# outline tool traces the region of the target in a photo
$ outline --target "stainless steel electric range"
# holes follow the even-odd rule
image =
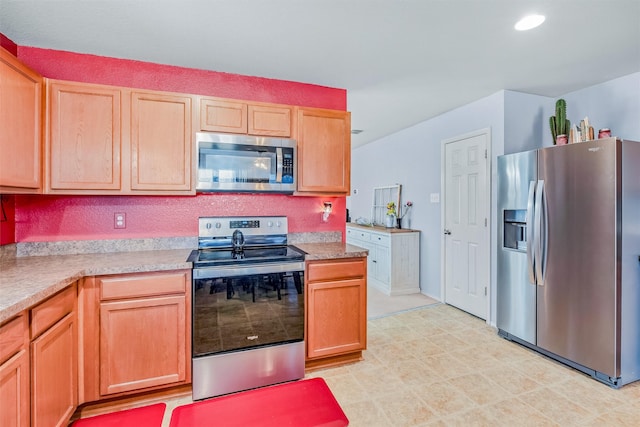
[[[189,259],[193,264],[192,355],[193,399],[197,400],[297,379],[304,378],[304,252],[287,244],[288,223],[286,217],[200,217],[199,222],[199,249],[192,252]]]

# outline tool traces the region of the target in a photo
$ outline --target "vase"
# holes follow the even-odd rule
[[[394,215],[386,215],[385,222],[385,227],[388,228],[394,228],[396,225],[396,216]]]
[[[397,225],[396,228],[398,229],[402,229],[402,224],[401,226],[402,219],[400,218],[396,218]]]

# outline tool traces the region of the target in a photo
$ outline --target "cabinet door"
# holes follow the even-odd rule
[[[387,285],[390,283],[390,265],[391,259],[390,254],[390,250],[388,246],[377,245],[373,245],[375,248],[375,273],[374,277],[381,282]]]
[[[48,96],[48,111],[49,123],[46,141],[46,175],[47,189],[51,192],[58,190],[121,190],[121,91],[117,88],[77,83],[49,81],[47,86]]]
[[[106,302],[101,304],[100,313],[100,393],[105,395],[180,382],[185,380],[187,359],[186,348],[186,324],[187,320],[185,302],[185,296],[167,296],[151,298]]]
[[[298,169],[298,192],[349,194],[350,190],[350,112],[304,108],[299,108],[297,115]]]
[[[246,134],[248,129],[247,120],[247,104],[245,103],[202,98],[200,101],[200,130],[204,131],[208,131],[232,133],[241,133]]]
[[[37,192],[41,187],[41,148],[42,126],[41,120],[42,108],[42,77],[22,64],[11,54],[0,47],[0,185],[1,193]]]
[[[134,92],[131,96],[131,190],[153,190],[184,191],[189,192],[191,188],[192,114],[192,98],[187,96],[180,96],[157,93],[141,93]]]
[[[29,376],[29,355],[27,350],[23,349],[0,366],[0,400],[1,404],[0,417],[0,426],[28,427],[30,425]]]
[[[308,303],[308,314],[307,355],[309,359],[313,358],[341,354],[366,349],[366,278],[353,279],[311,283],[309,287]]]
[[[77,359],[78,353],[76,329],[75,312],[68,314],[31,343],[31,366],[32,388],[31,411],[32,427],[66,426],[77,405]]]
[[[291,133],[291,114],[292,108],[283,106],[255,105],[248,105],[248,133],[252,135],[270,136],[277,137],[290,137]]]

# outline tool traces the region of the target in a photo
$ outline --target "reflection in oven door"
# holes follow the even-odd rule
[[[197,357],[273,345],[304,341],[304,312],[303,271],[287,271],[277,273],[257,274],[229,277],[194,279],[193,332],[193,357]]]

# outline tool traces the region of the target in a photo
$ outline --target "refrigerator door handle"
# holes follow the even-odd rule
[[[534,202],[536,183],[534,180],[529,183],[529,190],[527,202],[526,227],[527,232],[527,267],[529,282],[536,285],[536,279],[534,265],[535,260],[534,255],[534,245],[537,238],[533,228],[534,222]]]
[[[544,286],[543,279],[542,259],[543,253],[543,239],[542,235],[543,211],[543,204],[544,182],[542,179],[537,182],[537,190],[535,194],[534,230],[535,234],[534,243],[534,257],[535,265],[534,263],[535,270],[536,284],[540,286]]]
[[[546,192],[544,188],[544,181],[542,181],[542,185],[540,189],[542,193],[540,198],[541,202],[540,208],[541,216],[541,227],[539,236],[539,240],[541,240],[541,257],[538,258],[540,265],[541,276],[539,276],[539,285],[542,286],[545,284],[545,280],[547,267],[547,256],[549,235],[548,228],[548,214]]]

